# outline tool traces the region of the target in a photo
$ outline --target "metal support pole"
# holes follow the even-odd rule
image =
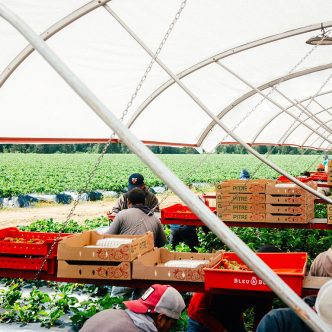
[[[311,327],[316,331],[331,332],[329,328],[323,323],[310,307],[303,302],[264,262],[260,259],[222,222],[206,207],[204,203],[189,190],[148,148],[133,135],[128,129],[76,76],[32,29],[13,13],[4,6],[0,4],[0,15],[16,28],[34,47],[71,87],[95,112],[109,127],[113,129],[128,147],[136,154],[164,181],[168,184],[199,217],[223,242],[237,253],[241,259],[263,279],[272,289],[276,293]]]

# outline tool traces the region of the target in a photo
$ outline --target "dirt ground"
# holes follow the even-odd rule
[[[65,221],[72,207],[72,204],[68,205],[56,204],[46,204],[25,208],[12,208],[0,209],[0,228],[22,225],[27,225],[34,221],[42,219],[47,219],[51,218],[56,221]],[[71,218],[79,222],[89,219],[93,219],[102,216],[106,216],[107,211],[111,210],[116,201],[115,199],[113,200],[107,200],[92,202],[79,202]],[[181,200],[175,196],[168,196],[165,200],[163,195],[158,196],[161,208],[177,203],[181,202]]]

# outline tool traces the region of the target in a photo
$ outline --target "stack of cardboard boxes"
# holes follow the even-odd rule
[[[216,185],[216,191],[217,215],[224,221],[255,222],[264,222],[266,213],[265,204],[266,197],[265,196],[265,188],[269,180],[229,180]]]
[[[221,257],[221,253],[208,254],[180,252],[171,252],[164,248],[154,248],[153,234],[151,232],[141,235],[134,236],[126,235],[110,235],[100,234],[95,231],[86,231],[59,242],[58,253],[58,269],[57,276],[63,278],[96,279],[124,280],[139,279],[151,280],[204,282],[204,273],[203,268],[215,266]]]
[[[100,234],[95,231],[88,231],[74,235],[59,243],[58,250],[58,277],[88,279],[108,279],[127,280],[131,279],[132,267],[131,262],[140,255],[152,250],[154,246],[153,238],[153,234],[149,232],[143,235],[132,236],[128,235],[110,235]],[[105,239],[111,239],[116,238],[119,243],[111,247],[98,246],[97,241]],[[118,240],[125,239],[127,243],[121,244]]]
[[[332,160],[329,160],[327,166],[327,184],[331,186],[332,186]]]
[[[253,222],[277,222],[306,223],[314,218],[314,196],[298,186],[292,183],[280,183],[270,180],[229,180],[221,183],[217,184],[216,189],[217,211],[217,215],[224,221]],[[306,183],[316,190],[317,185],[313,182]]]
[[[327,204],[327,222],[328,224],[332,224],[332,206],[331,204]]]
[[[266,220],[270,222],[287,223],[287,222],[294,223],[307,223],[314,218],[314,202],[315,196],[293,183],[281,183],[273,182],[266,185]],[[311,181],[306,183],[306,184],[317,191],[317,184]]]

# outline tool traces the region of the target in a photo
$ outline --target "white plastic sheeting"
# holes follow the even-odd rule
[[[227,126],[248,143],[283,144],[328,149],[332,141],[332,133],[329,129],[332,122],[331,95],[332,83],[329,79],[332,72],[332,46],[311,46],[304,43],[309,37],[319,34],[322,21],[329,31],[331,25],[332,1],[292,1],[234,0],[230,2],[211,0],[189,0],[159,57],[175,74],[179,74],[183,83],[203,101]],[[65,22],[64,18],[83,6],[91,9],[46,41],[51,47],[113,112],[120,117],[146,68],[151,58],[101,5],[105,1],[153,51],[157,48],[180,5],[181,0],[116,0],[110,1],[62,0],[0,0],[41,34],[59,21],[59,27]],[[111,135],[109,128],[94,114],[35,51],[13,70],[11,63],[27,44],[23,37],[5,21],[0,19],[1,54],[0,59],[0,108],[1,112],[0,141],[4,142],[53,141],[107,138]],[[159,144],[200,146],[211,151],[218,143],[235,141],[221,129],[181,90],[156,63],[124,120],[141,140]],[[274,100],[280,107],[265,100],[258,106],[263,96],[218,65],[218,61]],[[287,100],[275,91],[270,90],[274,86],[290,99]],[[307,115],[298,109],[307,105]],[[256,42],[264,38],[270,43]]]

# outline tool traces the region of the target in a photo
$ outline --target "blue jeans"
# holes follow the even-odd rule
[[[193,320],[190,317],[188,320],[188,327],[187,332],[212,332],[202,324],[197,321]]]

